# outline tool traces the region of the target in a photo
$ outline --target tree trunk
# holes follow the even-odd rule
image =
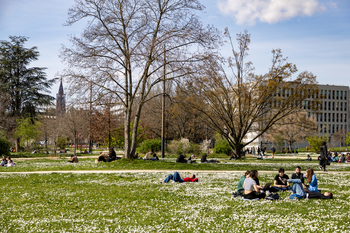
[[[130,110],[126,107],[125,108],[125,112],[124,129],[124,138],[125,136],[124,145],[124,158],[128,158],[132,157],[130,155],[131,144],[130,146],[130,122],[131,114]]]
[[[20,152],[20,139],[18,138],[17,137],[15,142],[16,152]]]

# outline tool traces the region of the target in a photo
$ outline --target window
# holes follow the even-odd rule
[[[309,119],[311,116],[309,111],[308,114]]]
[[[325,123],[323,132],[326,133],[327,133],[327,125]]]
[[[347,122],[347,114],[344,114],[344,122]]]
[[[343,122],[343,114],[341,112],[340,117],[340,122]]]
[[[332,99],[335,99],[335,91],[333,89],[332,94]]]
[[[340,99],[343,99],[343,91],[341,91],[340,94]]]
[[[335,125],[333,123],[332,128],[332,133],[335,133]]]
[[[340,110],[339,109],[339,102],[337,102],[336,105],[336,111]]]
[[[335,122],[335,113],[333,113],[332,116],[332,122]]]
[[[322,122],[322,114],[321,112],[319,116],[320,122]]]
[[[339,122],[339,114],[337,112],[336,117],[336,122]]]
[[[336,99],[339,99],[339,91],[336,91]]]
[[[327,113],[325,113],[324,116],[324,121],[327,122]]]
[[[328,116],[328,121],[331,122],[331,113],[329,113]]]
[[[344,100],[348,99],[347,98],[347,91],[344,91]]]
[[[320,133],[322,133],[323,127],[322,123],[321,125],[320,123]]]
[[[329,90],[328,93],[328,99],[331,99],[331,90]]]
[[[347,103],[345,101],[344,106],[344,111],[347,111]]]
[[[332,109],[334,112],[335,108],[335,102],[333,102],[332,105]]]
[[[332,125],[328,124],[328,133],[331,133],[331,126]]]
[[[325,101],[323,107],[324,105],[324,110],[327,110],[327,101]]]
[[[343,102],[341,102],[340,105],[340,111],[343,111]]]
[[[331,108],[331,102],[329,100],[328,105],[328,109],[330,112]]]

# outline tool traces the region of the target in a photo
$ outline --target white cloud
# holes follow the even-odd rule
[[[289,19],[298,16],[311,16],[316,12],[320,12],[325,10],[326,8],[316,0],[218,0],[218,6],[220,10],[223,14],[230,15],[234,16],[238,24],[242,24],[247,23],[251,25],[254,25],[256,21],[265,22],[272,24],[280,21]]]

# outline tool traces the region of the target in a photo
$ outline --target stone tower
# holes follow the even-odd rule
[[[56,96],[56,115],[58,116],[64,114],[66,111],[66,102],[65,95],[63,89],[62,78],[61,80],[59,90],[57,95]]]

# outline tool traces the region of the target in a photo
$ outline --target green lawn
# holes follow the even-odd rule
[[[64,174],[60,173],[44,174],[0,174],[2,201],[0,206],[1,232],[350,232],[349,216],[350,198],[350,175],[325,173],[317,174],[320,189],[332,191],[336,198],[332,200],[309,200],[293,201],[288,199],[289,192],[280,193],[282,200],[278,201],[244,201],[238,198],[232,198],[231,193],[235,190],[239,177],[244,173],[197,173],[199,183],[173,183],[163,184],[159,183],[169,174],[164,172],[105,174]],[[273,180],[274,173],[260,173],[260,180],[264,183]],[[185,177],[190,173],[179,173]]]
[[[0,167],[0,172],[46,171],[75,170],[175,170],[222,170],[233,171],[258,170],[277,171],[280,167],[284,167],[287,170],[294,170],[296,166],[301,166],[304,171],[307,167],[311,167],[315,170],[318,170],[318,160],[310,161],[311,162],[298,159],[275,159],[257,160],[253,158],[248,158],[241,160],[218,159],[222,162],[218,164],[204,164],[200,163],[188,164],[175,163],[175,159],[171,158],[157,161],[133,160],[134,161],[122,159],[108,163],[95,163],[95,159],[91,158],[80,158],[77,164],[66,163],[67,159],[52,159],[36,158],[38,159],[27,160],[13,159],[16,164],[16,167]],[[326,168],[330,171],[350,171],[350,163],[333,163]]]

